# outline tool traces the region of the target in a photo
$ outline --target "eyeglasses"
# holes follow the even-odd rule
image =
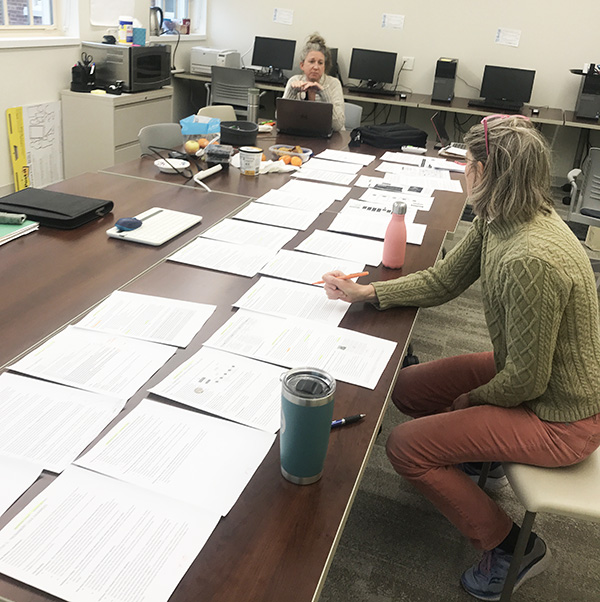
[[[484,117],[481,121],[484,127],[484,131],[486,151],[486,156],[489,156],[488,130],[488,121],[496,119],[504,119],[512,117],[515,117],[529,121],[529,118],[523,115],[513,115],[499,114],[495,114]]]

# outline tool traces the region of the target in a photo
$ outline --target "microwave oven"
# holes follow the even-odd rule
[[[141,92],[160,88],[171,83],[171,50],[170,45],[161,44],[146,46],[136,46],[87,42],[82,42],[82,51],[91,56],[95,66],[96,82],[102,85],[107,84],[113,84],[117,81],[123,81],[123,92]]]

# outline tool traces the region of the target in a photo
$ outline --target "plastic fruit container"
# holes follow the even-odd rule
[[[295,151],[295,146],[288,145],[284,144],[277,144],[269,147],[269,151],[273,154],[274,158],[277,160],[286,155],[292,157],[300,157],[303,163],[307,161],[312,155],[312,150],[307,148],[301,147],[302,151],[301,153]]]

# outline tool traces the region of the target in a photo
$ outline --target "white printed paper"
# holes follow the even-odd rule
[[[357,174],[362,167],[360,164],[348,162],[325,160],[327,159],[311,158],[305,165],[305,169],[328,171],[350,174]]]
[[[115,291],[103,302],[87,314],[76,326],[80,327],[150,341],[183,347],[187,346],[216,309],[216,305],[211,305],[121,291]]]
[[[168,346],[69,326],[10,367],[11,370],[63,384],[128,400],[175,353],[175,348]]]
[[[396,346],[395,342],[382,339],[338,327],[334,327],[306,320],[283,318],[239,310],[206,342],[207,346],[274,363],[290,368],[312,366],[329,372],[335,379],[368,388],[374,389]]]
[[[0,452],[0,481],[3,485],[0,488],[0,516],[10,508],[15,502],[37,479],[40,475],[43,469],[41,465],[30,462],[21,458],[3,456]]]
[[[252,202],[232,217],[237,219],[287,228],[291,228],[301,232],[305,230],[319,217],[320,211],[309,211],[274,205],[267,205],[261,202]]]
[[[297,231],[286,228],[282,228],[261,224],[231,219],[225,219],[208,230],[201,235],[202,238],[207,238],[240,245],[250,245],[262,247],[272,250],[279,250],[297,234]]]
[[[286,25],[293,25],[293,17],[294,11],[291,9],[278,8],[274,8],[273,17],[273,22]]]
[[[330,201],[341,200],[351,191],[351,187],[333,184],[322,183],[291,179],[278,190],[283,192],[307,196],[313,198],[329,199]]]
[[[311,212],[321,213],[328,209],[334,201],[331,197],[317,196],[312,196],[308,193],[288,191],[283,188],[277,189],[272,189],[257,199],[255,202],[267,206],[273,206],[289,208]]]
[[[218,513],[202,512],[195,506],[149,492],[141,488],[76,467],[71,466],[36,497],[0,531],[0,573],[70,602],[166,602],[205,544],[220,518]]]
[[[326,159],[334,161],[340,161],[348,163],[356,163],[360,165],[365,166],[369,164],[377,158],[374,155],[362,153],[329,149],[327,149],[316,155],[316,158]]]
[[[267,248],[250,245],[240,245],[204,238],[197,238],[168,258],[168,260],[229,273],[250,277],[254,276],[265,264],[275,256],[275,251]]]
[[[365,262],[355,262],[341,259],[283,249],[259,271],[263,274],[278,278],[309,284],[322,280],[322,275],[328,272],[338,270],[346,274],[360,273],[364,271]]]
[[[498,28],[496,34],[495,39],[495,43],[514,47],[518,47],[520,42],[521,30],[505,28]]]
[[[0,415],[4,418],[0,422],[0,455],[22,459],[35,464],[48,471],[60,473],[81,453],[120,412],[126,404],[123,400],[5,372],[0,377]]]
[[[281,383],[280,378],[283,372],[282,367],[206,347],[202,347],[199,351],[153,388],[150,392],[208,413],[271,433],[276,433],[280,426],[281,402]]]
[[[313,180],[335,184],[348,185],[356,178],[355,174],[348,174],[324,170],[322,169],[311,169],[307,167],[299,170],[291,174],[294,178],[302,179]]]
[[[338,300],[331,300],[326,297],[320,287],[306,285],[299,283],[263,277],[238,300],[232,305],[235,307],[267,314],[285,317],[309,319],[317,322],[321,322],[336,326],[340,323],[350,306],[348,303]]]
[[[404,26],[404,15],[395,14],[383,13],[382,18],[382,23],[381,27],[389,29],[398,29],[402,30]]]
[[[379,241],[371,240],[359,237],[319,230],[315,230],[312,234],[298,245],[295,249],[306,252],[353,261],[362,262],[374,266],[380,265],[383,251],[383,243]]]
[[[76,461],[76,465],[143,487],[156,493],[171,497],[209,511],[226,515],[235,503],[274,442],[274,435],[231,422],[144,399],[90,450]]]

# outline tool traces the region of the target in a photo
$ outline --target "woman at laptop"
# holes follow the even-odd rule
[[[434,267],[393,280],[361,285],[340,278],[340,271],[323,275],[327,297],[352,302],[370,301],[382,309],[397,306],[436,306],[458,296],[474,282],[481,280],[482,299],[493,351],[451,357],[401,369],[392,397],[397,408],[414,419],[395,427],[387,442],[387,454],[395,470],[422,492],[483,554],[482,561],[462,573],[461,584],[475,598],[499,601],[520,528],[475,482],[483,462],[493,462],[488,483],[497,487],[507,483],[500,462],[514,462],[547,467],[568,466],[582,461],[600,446],[600,331],[596,285],[589,260],[579,242],[554,210],[550,190],[550,152],[544,139],[525,117],[488,116],[465,136],[467,192],[476,217],[463,240]],[[528,542],[516,586],[545,569],[550,554],[543,540],[533,532]]]
[[[317,101],[331,103],[333,107],[332,126],[334,131],[344,130],[345,117],[343,91],[338,79],[326,74],[326,70],[329,70],[331,61],[330,53],[323,38],[315,33],[310,36],[300,55],[300,67],[302,74],[292,76],[288,81],[283,97],[287,99]]]

